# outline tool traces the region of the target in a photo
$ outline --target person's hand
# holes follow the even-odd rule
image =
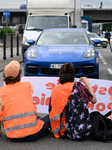
[[[82,77],[78,80],[80,81],[87,85],[89,84],[89,81],[87,77]]]
[[[86,84],[88,91],[93,95],[93,99],[92,97],[91,101],[94,105],[97,101],[96,98],[94,91],[93,91],[89,81],[87,77],[81,77],[79,81],[84,82],[82,83]]]

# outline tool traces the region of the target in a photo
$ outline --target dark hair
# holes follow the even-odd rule
[[[72,64],[73,63],[68,63],[64,64],[61,68],[59,72],[59,83],[63,84],[67,82],[74,82],[75,72],[75,70]]]
[[[12,77],[7,77],[6,79],[4,72],[3,75],[4,81],[6,85],[12,83],[13,84],[20,81],[21,80],[21,76],[22,70],[20,70],[18,76],[16,78],[12,79]]]
[[[72,28],[77,28],[77,26],[76,25],[72,25]]]

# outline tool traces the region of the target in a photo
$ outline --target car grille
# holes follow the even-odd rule
[[[27,66],[27,72],[33,74],[39,74],[37,73],[41,71],[42,75],[43,74],[58,75],[59,73],[59,69],[54,69],[46,67],[36,66]],[[95,67],[91,65],[92,66],[82,66],[74,67],[75,71],[75,74],[78,74],[79,72],[79,71],[83,73],[83,74],[87,74],[95,72]],[[82,69],[81,71],[79,70]]]
[[[27,71],[28,73],[37,74],[38,73],[38,69],[37,66],[27,66]]]
[[[101,44],[103,45],[107,45],[109,43],[106,41],[102,41]]]
[[[58,75],[59,71],[59,69],[55,69],[47,68],[41,68],[41,72],[44,74],[45,74]]]
[[[95,67],[93,66],[86,66],[82,68],[82,72],[85,74],[87,74],[95,72]]]
[[[59,69],[55,69],[47,68],[41,68],[41,72],[44,74],[52,74],[50,75],[54,74],[52,75],[58,75],[59,73]],[[74,68],[75,70],[75,74],[77,74],[79,72],[79,68]]]

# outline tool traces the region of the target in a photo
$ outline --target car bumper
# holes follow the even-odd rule
[[[106,41],[102,41],[102,42],[97,44],[96,46],[103,46],[101,47],[106,46],[107,47],[108,46],[108,42]]]
[[[48,64],[48,62],[36,63],[38,62],[33,63],[32,61],[30,62],[25,61],[24,65],[25,73],[26,76],[59,76],[59,69],[50,68],[50,63],[51,65],[50,61]],[[92,77],[98,74],[99,72],[99,65],[98,63],[94,61],[88,62],[86,60],[86,63],[82,62],[72,62],[73,65],[75,70],[75,76],[78,77],[84,76],[91,77]],[[63,64],[66,62],[62,63]]]
[[[22,53],[24,56],[24,52],[31,46],[29,45],[27,45],[22,43]]]

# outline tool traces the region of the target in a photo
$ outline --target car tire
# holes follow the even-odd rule
[[[99,64],[98,67],[98,71],[97,75],[94,76],[95,79],[99,79]]]
[[[98,79],[99,79],[99,71],[95,78]]]
[[[99,79],[99,71],[98,74],[93,77],[95,79]]]
[[[103,48],[107,48],[107,46],[102,46]]]

